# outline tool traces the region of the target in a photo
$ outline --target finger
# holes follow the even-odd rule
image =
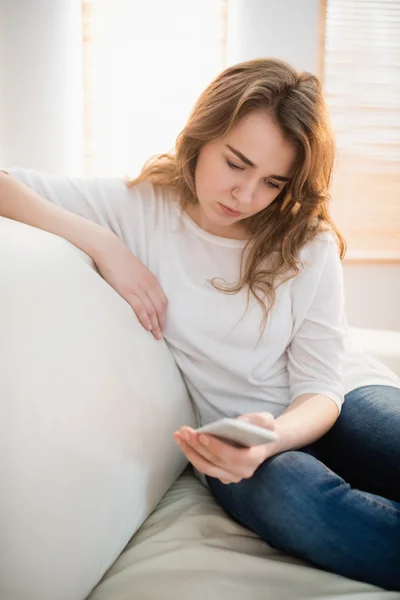
[[[272,414],[267,412],[261,413],[249,413],[238,417],[238,420],[246,421],[263,428],[270,429],[275,429],[275,420]]]
[[[258,457],[259,451],[254,449],[242,448],[235,448],[209,435],[204,434],[200,435],[190,428],[184,427],[181,428],[182,436],[186,442],[193,450],[207,461],[237,477],[244,478],[250,477],[260,462],[260,458]]]
[[[174,437],[182,451],[194,467],[203,474],[229,482],[239,482],[240,478],[217,466],[207,461],[204,457],[200,455],[185,441],[179,435],[175,434]]]
[[[194,449],[204,456],[209,461],[220,466],[241,479],[246,478],[250,478],[263,459],[263,454],[260,447],[242,448],[235,448],[216,439],[212,436],[202,435],[197,435],[197,445],[194,445]],[[224,448],[221,450],[221,443]]]
[[[146,291],[148,297],[155,308],[157,316],[161,331],[161,334],[164,330],[165,320],[166,306],[167,306],[162,297],[160,292],[160,288],[153,288]]]
[[[168,306],[168,299],[163,290],[160,285],[159,288],[159,289],[161,300],[166,310]]]
[[[238,483],[244,478],[250,477],[253,472],[253,469],[250,474],[246,474],[242,476],[242,474],[238,473],[233,473],[228,469],[229,477],[217,477],[221,482],[225,484]],[[178,444],[182,447],[184,446],[192,449],[193,452],[196,453],[196,449],[189,442],[185,442],[180,436],[179,432],[175,432],[174,437]],[[214,462],[209,460],[201,454],[201,452],[197,453],[204,458],[210,464],[219,467]],[[220,469],[227,470],[219,466]],[[197,466],[198,470],[200,470]]]
[[[136,294],[132,294],[129,298],[129,302],[138,318],[143,327],[147,330],[152,330],[152,325],[145,306]]]
[[[157,313],[156,308],[151,300],[148,295],[146,291],[136,295],[140,299],[146,310],[151,325],[152,331],[153,336],[157,339],[162,339],[162,334],[161,329]]]

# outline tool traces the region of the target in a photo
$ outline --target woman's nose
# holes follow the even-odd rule
[[[253,198],[254,192],[254,187],[250,185],[243,185],[235,187],[232,193],[235,199],[242,205],[247,205],[251,204]]]

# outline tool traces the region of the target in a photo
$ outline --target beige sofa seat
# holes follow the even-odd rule
[[[271,548],[255,535],[229,519],[215,502],[211,494],[194,476],[189,467],[178,479],[140,529],[91,595],[88,600],[223,600],[395,600],[400,598],[400,593],[390,592],[317,569],[302,561],[288,556]]]

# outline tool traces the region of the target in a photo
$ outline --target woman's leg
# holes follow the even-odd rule
[[[356,389],[346,395],[342,411],[336,423],[326,435],[314,444],[319,459],[335,472],[356,488],[386,497],[400,502],[400,389],[388,386],[375,385]]]
[[[207,477],[211,489],[220,505],[236,520],[259,535],[272,546],[307,560],[324,569],[388,589],[400,591],[400,503],[354,489],[342,479],[311,454],[299,451],[291,451],[279,454],[264,462],[250,479],[246,479],[237,484],[226,485],[215,479]]]

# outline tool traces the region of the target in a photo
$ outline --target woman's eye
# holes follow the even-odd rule
[[[231,169],[235,170],[239,170],[243,171],[245,169],[244,168],[234,163],[228,159],[226,159],[227,164]],[[275,189],[281,189],[280,185],[272,181],[273,180],[266,179],[265,182],[268,188],[269,187]]]
[[[237,165],[229,160],[227,160],[227,163],[230,168],[236,170],[243,170],[243,168]]]
[[[266,180],[266,185],[269,187],[277,189],[280,189],[280,186],[272,181],[270,180]]]

